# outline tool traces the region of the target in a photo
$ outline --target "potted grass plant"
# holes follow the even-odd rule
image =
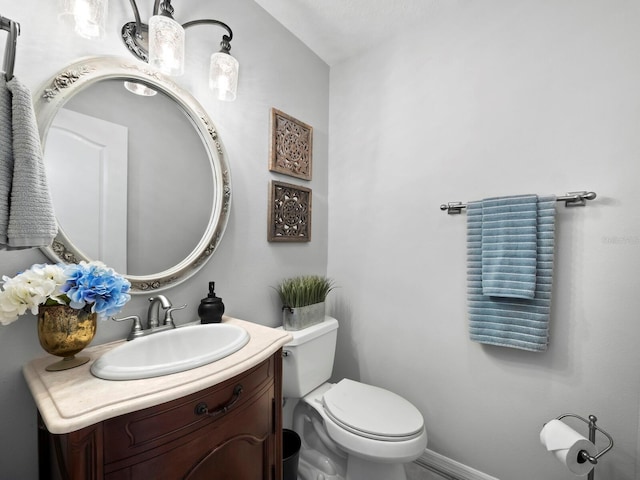
[[[283,326],[285,330],[299,330],[324,321],[325,313],[325,301],[327,296],[334,287],[334,281],[318,274],[290,278],[283,280],[276,288],[282,303],[283,319]]]

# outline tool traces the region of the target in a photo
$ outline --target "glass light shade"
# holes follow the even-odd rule
[[[216,93],[218,100],[229,101],[234,101],[236,97],[237,89],[239,64],[237,60],[228,53],[220,52],[216,52],[211,55],[210,71],[209,78],[209,87]]]
[[[101,38],[104,34],[107,15],[108,0],[61,0],[61,6],[60,17],[71,19],[76,33],[82,37],[90,39]]]
[[[174,76],[183,75],[184,69],[185,33],[183,27],[174,20],[168,17],[160,15],[154,15],[149,21],[149,64],[157,68],[163,73]]]

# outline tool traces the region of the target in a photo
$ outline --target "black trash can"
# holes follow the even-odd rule
[[[298,470],[299,454],[301,446],[301,440],[299,436],[295,431],[288,429],[283,429],[282,435],[283,469],[283,480],[298,480]]]

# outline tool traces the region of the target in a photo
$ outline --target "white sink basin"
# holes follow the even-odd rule
[[[156,333],[130,341],[115,348],[104,354],[91,365],[91,372],[94,376],[108,380],[128,380],[155,377],[179,372],[202,366],[225,357],[239,350],[248,343],[250,336],[243,328],[232,324],[216,323],[214,324],[203,324],[183,327]]]

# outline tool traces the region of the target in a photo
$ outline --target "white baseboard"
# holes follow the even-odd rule
[[[423,453],[414,463],[441,474],[456,480],[500,480],[495,477],[491,476],[462,464],[428,449]]]

